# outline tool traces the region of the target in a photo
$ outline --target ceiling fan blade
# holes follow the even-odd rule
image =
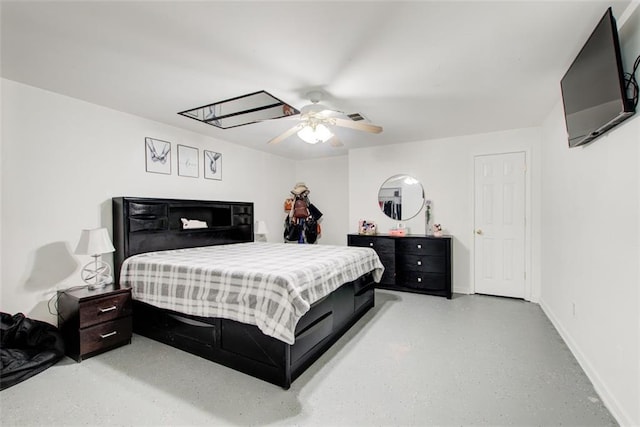
[[[283,133],[273,138],[269,141],[268,140],[268,144],[276,144],[289,137],[295,133],[300,129],[302,125],[301,124],[297,124],[297,125],[289,129]]]
[[[341,140],[334,135],[334,136],[329,139],[328,141],[332,147],[340,147],[344,145]]]
[[[342,127],[349,128],[356,130],[368,132],[373,133],[381,133],[383,129],[381,126],[366,123],[356,122],[350,120],[338,118],[330,118],[331,124]]]

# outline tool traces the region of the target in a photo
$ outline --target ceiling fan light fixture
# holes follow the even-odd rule
[[[296,133],[304,142],[311,144],[315,144],[321,142],[325,142],[333,137],[333,133],[323,124],[317,124],[314,126],[310,125],[306,125]]]

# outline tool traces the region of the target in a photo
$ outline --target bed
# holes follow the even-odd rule
[[[134,332],[286,388],[375,305],[374,283],[381,277],[383,267],[373,249],[339,246],[253,242],[253,203],[119,197],[113,199],[114,261],[117,284],[132,287]],[[204,228],[184,229],[184,219],[192,220]]]

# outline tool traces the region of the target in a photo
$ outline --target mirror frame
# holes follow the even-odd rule
[[[425,195],[424,188],[419,180],[408,174],[396,174],[386,179],[380,186],[378,192],[378,204],[381,211],[390,219],[398,221],[407,221],[419,215],[425,204]],[[418,208],[415,208],[415,203],[411,203],[412,208],[410,214],[405,214],[403,209],[407,204],[402,199],[402,194],[399,195],[395,194],[387,196],[382,194],[385,186],[396,181],[400,181],[401,179],[405,180],[409,179],[415,182],[405,183],[406,188],[410,188],[415,185],[419,186],[419,191],[421,200]],[[395,218],[387,213],[382,205],[383,201],[389,201],[393,202],[393,200],[384,200],[389,197],[394,198],[400,197],[401,211],[400,218]],[[390,186],[385,188],[388,189],[399,188],[396,186],[392,187]],[[399,190],[405,190],[404,186]]]

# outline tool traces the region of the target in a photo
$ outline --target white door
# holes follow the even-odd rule
[[[475,161],[475,235],[474,251],[475,257],[475,292],[485,294],[519,298],[525,298],[525,178],[526,168],[524,152],[476,156]]]

